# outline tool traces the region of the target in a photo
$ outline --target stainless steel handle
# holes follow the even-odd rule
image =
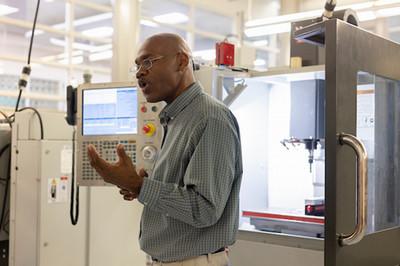
[[[357,157],[357,224],[354,231],[350,234],[346,235],[342,233],[339,237],[339,244],[342,246],[354,245],[362,240],[365,234],[367,226],[367,195],[368,189],[367,185],[368,181],[367,165],[368,163],[367,158],[367,154],[366,149],[363,143],[356,137],[352,135],[344,133],[340,133],[339,136],[339,141],[342,145],[346,144],[350,146],[355,152]]]

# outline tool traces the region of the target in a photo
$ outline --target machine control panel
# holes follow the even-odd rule
[[[134,82],[124,82],[122,83],[112,83],[84,84],[78,87],[77,132],[77,141],[76,146],[77,154],[76,158],[77,162],[77,183],[81,186],[104,186],[109,185],[97,173],[91,166],[87,151],[88,145],[93,145],[101,157],[111,163],[119,161],[116,151],[117,144],[122,144],[126,152],[138,169],[143,168],[150,174],[158,154],[162,136],[162,128],[159,123],[158,114],[163,107],[163,103],[148,103]]]
[[[137,155],[138,165],[145,169],[148,174],[150,174],[153,166],[157,158],[163,135],[162,127],[160,124],[158,115],[164,106],[164,103],[150,103],[146,101],[144,97],[139,99],[139,111],[141,118],[138,125],[141,132],[140,145],[138,146]]]

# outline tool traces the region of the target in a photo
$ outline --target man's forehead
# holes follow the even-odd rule
[[[155,46],[152,42],[145,42],[140,48],[137,54],[136,59],[137,60],[141,60],[150,57],[160,55],[159,47]]]
[[[138,53],[136,58],[135,61],[140,61],[147,58],[155,56],[155,54],[147,52],[148,53]]]

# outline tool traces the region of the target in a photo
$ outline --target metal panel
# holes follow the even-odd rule
[[[60,141],[18,141],[13,150],[15,166],[12,176],[11,201],[10,265],[20,266],[75,265],[85,265],[86,243],[85,236],[86,214],[83,210],[80,215],[80,223],[76,226],[71,225],[69,217],[69,189],[66,189],[67,200],[59,202],[49,202],[49,179],[62,177],[61,168],[61,151],[66,147],[70,146],[72,142]],[[81,200],[80,209],[85,209],[85,201]],[[85,200],[85,190],[81,189],[81,198]]]
[[[71,141],[41,141],[40,150],[40,156],[41,160],[39,165],[41,170],[40,177],[40,210],[38,214],[39,223],[38,232],[38,239],[37,243],[39,251],[40,261],[39,266],[67,266],[71,265],[80,266],[85,266],[86,262],[85,258],[87,253],[87,241],[85,232],[87,216],[86,208],[86,193],[87,189],[83,187],[80,188],[80,198],[79,207],[81,211],[79,214],[79,223],[74,226],[71,224],[69,212],[70,208],[70,195],[71,177],[70,173],[65,173],[60,169],[71,167],[71,161],[64,157],[63,153],[69,155],[72,150],[72,145]],[[62,192],[60,184],[57,189],[59,194],[64,193],[65,198],[52,202],[49,188],[51,181],[62,177],[66,178],[66,188]],[[22,163],[21,167],[26,167]]]
[[[400,80],[400,45],[338,20],[325,21],[326,67],[327,94],[326,103],[326,221],[325,266],[352,266],[356,265],[371,266],[390,266],[397,265],[400,261],[400,229],[391,229],[365,236],[363,240],[357,244],[349,246],[339,246],[338,239],[338,234],[349,233],[355,228],[356,195],[355,185],[356,167],[356,159],[352,150],[348,147],[339,145],[336,134],[344,132],[356,135],[356,101],[357,75],[358,71],[364,71],[395,80]]]

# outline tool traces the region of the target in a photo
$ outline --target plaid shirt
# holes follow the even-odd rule
[[[234,116],[227,107],[202,91],[201,85],[194,83],[185,91],[163,109],[160,114],[160,121],[168,127],[165,141],[159,154],[150,177],[145,179],[138,199],[144,206],[141,222],[140,243],[142,249],[154,258],[163,262],[170,262],[214,252],[222,247],[231,245],[235,242],[239,217],[239,193],[242,174],[242,163],[240,137],[238,124]]]

